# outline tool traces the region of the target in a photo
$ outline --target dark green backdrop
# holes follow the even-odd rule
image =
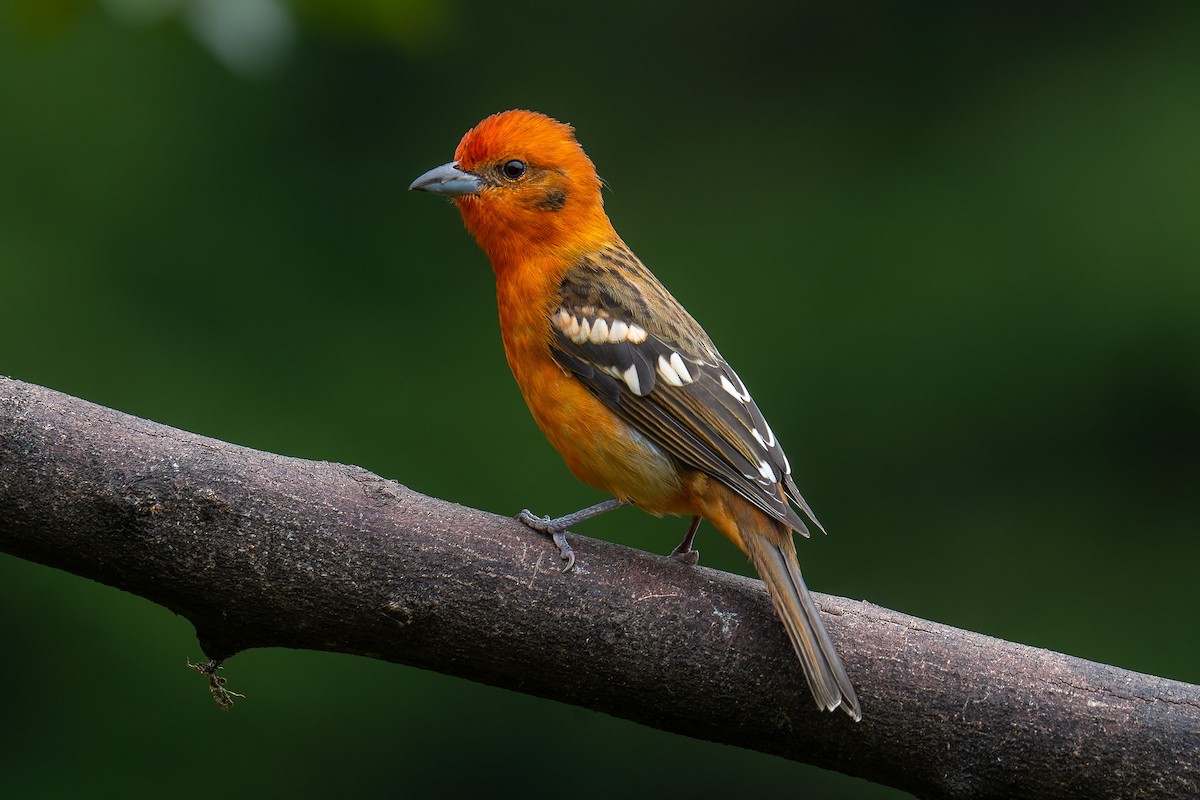
[[[705,325],[756,394],[830,535],[800,545],[811,586],[982,632],[1177,679],[1200,682],[1197,586],[1200,549],[1200,9],[1192,2],[1099,13],[1089,4],[1007,3],[971,10],[890,4],[569,3],[233,2],[246,13],[220,17],[220,3],[106,2],[24,0],[0,5],[0,372],[202,434],[285,454],[358,464],[424,492],[497,512],[564,512],[601,498],[575,482],[532,424],[507,371],[497,333],[490,270],[448,203],[404,191],[412,177],[449,159],[461,134],[486,113],[521,105],[571,121],[611,188],[606,201],[618,231]],[[231,684],[248,698],[222,715],[184,660],[201,656],[188,623],[139,598],[5,556],[0,561],[0,790],[7,796],[435,794],[506,790],[525,795],[704,797],[748,790],[809,797],[895,798],[895,792],[777,759],[675,737],[584,711],[367,659],[278,650],[247,652],[228,663]],[[584,531],[664,553],[684,527],[628,511],[587,524]],[[705,564],[746,573],[746,560],[707,529],[700,544]]]

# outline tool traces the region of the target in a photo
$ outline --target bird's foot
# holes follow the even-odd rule
[[[566,564],[562,571],[567,572],[574,568],[575,558],[572,548],[566,540],[564,532],[573,525],[628,504],[630,501],[617,498],[612,498],[576,512],[553,519],[548,516],[538,517],[525,508],[515,518],[532,529],[544,533],[550,534]]]
[[[669,557],[686,565],[696,565],[699,560],[699,551],[695,549],[682,549],[679,547],[672,551]]]
[[[568,572],[573,568],[575,561],[573,550],[567,541],[564,532],[569,523],[563,524],[567,517],[553,519],[548,516],[538,517],[527,509],[523,509],[515,518],[531,529],[550,535],[553,541],[558,548],[562,559],[566,563],[561,572]]]
[[[684,538],[680,543],[671,553],[669,557],[684,564],[691,565],[697,564],[699,559],[699,551],[692,548],[695,535],[702,518],[698,516],[694,516],[691,521],[688,531]]]

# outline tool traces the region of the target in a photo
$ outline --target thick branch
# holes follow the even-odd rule
[[[759,582],[574,536],[580,570],[560,575],[554,545],[512,520],[429,498],[355,467],[283,457],[209,439],[100,407],[44,388],[0,377],[0,549],[140,594],[193,621],[206,654],[219,660],[251,647],[285,646],[353,653],[409,664],[591,708],[670,731],[767,752],[857,775],[928,797],[1016,798],[1197,797],[1200,766],[1200,688],[942,626],[864,603],[828,596],[817,597],[863,702],[864,722],[816,711],[789,645]]]

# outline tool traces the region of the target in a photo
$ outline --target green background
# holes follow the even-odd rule
[[[1102,11],[1089,4],[1014,3],[942,8],[882,3],[655,3],[217,2],[27,0],[0,4],[0,372],[164,423],[276,453],[357,464],[430,494],[493,511],[563,513],[601,498],[575,482],[535,428],[508,374],[496,328],[491,271],[446,201],[405,191],[414,176],[450,159],[460,135],[489,112],[530,107],[571,122],[609,185],[607,207],[621,235],[701,321],[749,385],[789,452],[801,487],[831,533],[799,546],[810,586],[961,627],[1166,677],[1200,683],[1197,587],[1200,546],[1200,5],[1181,3]],[[586,711],[365,658],[280,650],[250,651],[228,662],[230,685],[248,698],[222,715],[184,659],[201,657],[188,622],[117,589],[0,556],[0,792],[7,796],[441,794],[703,797],[755,791],[813,797],[896,798],[900,793],[780,759],[676,737]],[[662,553],[674,546],[685,524],[624,510],[580,530]],[[748,573],[745,559],[706,527],[699,545],[707,565]]]

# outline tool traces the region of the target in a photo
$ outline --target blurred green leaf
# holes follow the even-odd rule
[[[357,39],[391,41],[409,49],[423,50],[452,34],[454,25],[458,18],[458,4],[451,0],[330,0],[288,0],[304,24],[314,29]]]
[[[90,0],[9,0],[4,6],[2,14],[8,17],[13,29],[36,38],[42,38],[60,35],[70,27],[85,8],[91,5]]]

